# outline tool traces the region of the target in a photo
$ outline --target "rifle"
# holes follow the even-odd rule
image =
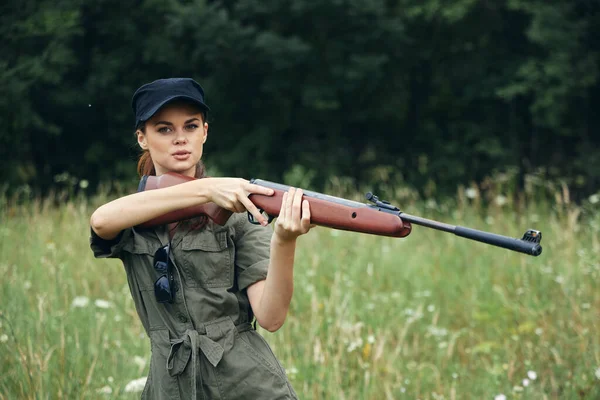
[[[528,229],[520,240],[505,236],[465,227],[452,225],[404,213],[398,208],[370,193],[366,193],[366,198],[371,204],[362,203],[320,193],[303,190],[303,198],[309,201],[311,213],[311,223],[317,225],[336,229],[391,237],[404,238],[411,233],[413,224],[451,233],[464,238],[538,257],[542,251],[541,244],[542,234],[539,230]],[[171,212],[139,225],[144,228],[173,222],[201,215],[205,215],[218,225],[224,225],[233,212],[222,208],[214,203],[207,203]],[[279,215],[283,194],[289,190],[290,186],[259,179],[250,179],[251,183],[273,189],[275,193],[271,196],[252,194],[248,197],[262,213],[266,213],[269,223]],[[197,179],[171,172],[158,176],[143,176],[138,187],[138,192],[168,187]],[[248,213],[248,218],[251,223],[257,223],[252,214]]]

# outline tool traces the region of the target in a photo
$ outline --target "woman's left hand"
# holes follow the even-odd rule
[[[275,224],[274,233],[283,241],[293,241],[299,236],[308,232],[312,226],[310,222],[310,209],[308,200],[302,200],[303,193],[301,189],[290,188],[289,191],[284,193],[280,212]]]

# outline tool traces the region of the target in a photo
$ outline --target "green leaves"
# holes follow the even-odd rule
[[[136,149],[131,130],[130,96],[139,85],[166,76],[191,76],[202,84],[213,112],[209,116],[210,134],[205,153],[207,165],[224,174],[280,180],[297,165],[317,173],[311,180],[318,190],[333,176],[343,176],[359,184],[369,180],[381,167],[398,169],[395,179],[418,189],[435,183],[436,195],[453,193],[457,184],[482,181],[494,172],[516,168],[520,175],[547,170],[547,178],[564,180],[592,193],[600,180],[600,173],[590,167],[600,143],[595,133],[600,123],[594,112],[598,102],[600,10],[593,2],[510,0],[496,2],[427,0],[276,1],[236,0],[138,1],[134,10],[122,1],[83,2],[79,0],[10,2],[0,7],[0,34],[3,38],[3,56],[0,60],[0,116],[5,128],[0,133],[1,179],[15,185],[30,183],[43,188],[52,185],[53,177],[64,172],[90,181],[93,186],[104,179],[134,180]],[[421,168],[423,157],[429,160],[426,169]]]

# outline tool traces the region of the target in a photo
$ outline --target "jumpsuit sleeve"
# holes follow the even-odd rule
[[[120,258],[121,252],[123,248],[132,238],[132,229],[130,228],[121,231],[118,236],[113,239],[109,240],[104,239],[97,235],[90,226],[91,237],[90,235],[90,246],[96,258]]]
[[[273,231],[271,226],[264,227],[250,223],[246,218],[241,218],[236,227],[235,252],[235,259],[238,288],[242,290],[256,282],[266,279],[269,264],[270,254],[270,244]]]

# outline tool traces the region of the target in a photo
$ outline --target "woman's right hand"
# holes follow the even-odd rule
[[[235,212],[240,213],[248,211],[254,216],[254,219],[264,226],[268,224],[267,220],[249,198],[249,194],[260,194],[270,196],[274,194],[275,190],[254,184],[242,178],[204,178],[210,180],[210,197],[211,201],[223,208]]]

